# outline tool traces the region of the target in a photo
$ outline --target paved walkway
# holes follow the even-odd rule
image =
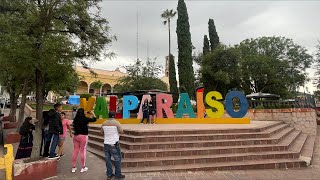
[[[319,149],[320,141],[320,133],[318,133],[316,140],[315,150],[313,162],[311,166],[307,168],[296,169],[256,170],[247,170],[225,171],[212,171],[184,172],[176,173],[172,172],[144,173],[134,173],[126,174],[126,180],[209,180],[218,179],[233,180],[250,179],[254,180],[259,179],[315,179],[320,179],[320,147]],[[71,156],[73,148],[72,142],[70,138],[65,142],[67,143],[65,152],[66,156],[65,156],[59,161],[57,177],[51,178],[57,180],[101,180],[106,179],[105,170],[105,164],[103,160],[88,152],[87,155],[87,165],[89,169],[86,173],[79,173],[79,165],[80,159],[78,159],[78,171],[75,173],[71,173]],[[320,126],[318,126],[318,132],[320,132]]]

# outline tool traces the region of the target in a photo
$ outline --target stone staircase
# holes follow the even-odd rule
[[[187,171],[210,170],[268,169],[275,168],[294,168],[305,167],[310,164],[312,158],[315,136],[309,136],[295,129],[289,125],[281,122],[274,122],[257,128],[237,129],[175,130],[162,131],[161,130],[147,131],[143,131],[125,130],[125,134],[121,136],[120,140],[122,155],[122,164],[123,172],[145,172],[168,171]],[[89,134],[88,150],[100,157],[104,159],[103,144],[103,137],[100,133],[99,127],[90,127]]]

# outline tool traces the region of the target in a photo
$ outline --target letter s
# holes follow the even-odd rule
[[[207,104],[212,107],[216,108],[218,110],[215,112],[213,112],[212,109],[206,109],[206,112],[209,117],[214,118],[219,118],[223,116],[224,114],[224,105],[218,101],[217,100],[219,100],[223,99],[221,94],[219,92],[215,91],[212,91],[208,93],[205,98]],[[214,100],[213,101],[212,97],[215,97],[216,100]]]

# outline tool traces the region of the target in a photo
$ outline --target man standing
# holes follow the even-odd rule
[[[120,123],[116,120],[114,119],[115,115],[115,113],[113,112],[109,112],[109,120],[105,121],[102,125],[101,129],[101,133],[104,133],[104,147],[105,155],[106,167],[107,169],[106,174],[108,178],[108,180],[115,176],[115,179],[121,179],[126,178],[124,177],[126,176],[121,174],[121,155],[119,139],[119,134],[123,134],[123,130],[121,127]],[[112,164],[111,159],[111,155],[114,159],[115,170],[115,174],[113,174]]]
[[[54,106],[54,110],[50,110],[48,114],[50,118],[49,119],[49,137],[51,140],[51,144],[49,156],[48,158],[50,159],[54,159],[59,158],[55,153],[56,147],[59,141],[59,134],[63,134],[62,124],[61,120],[60,113],[62,110],[62,106],[60,103],[56,103]]]

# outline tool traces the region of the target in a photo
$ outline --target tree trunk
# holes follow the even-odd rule
[[[170,58],[171,52],[171,34],[170,30],[171,32],[170,27],[170,19],[169,17],[168,22],[169,36],[169,54],[168,58]]]
[[[16,116],[17,104],[17,100],[19,95],[17,95],[16,89],[13,88],[11,92],[10,93],[10,112],[9,114],[11,118],[10,121],[12,122],[16,122]]]
[[[28,92],[27,91],[27,85],[26,81],[25,81],[22,88],[22,95],[20,107],[18,121],[18,125],[17,129],[19,132],[19,129],[22,124],[24,120],[24,110],[26,102],[26,97]]]
[[[36,117],[37,121],[35,124],[35,126],[36,128],[34,133],[33,148],[31,157],[34,158],[39,157],[41,152],[41,148],[40,146],[42,139],[42,129],[43,119],[42,119],[44,96],[44,74],[38,69],[37,68],[35,72],[36,74]]]

